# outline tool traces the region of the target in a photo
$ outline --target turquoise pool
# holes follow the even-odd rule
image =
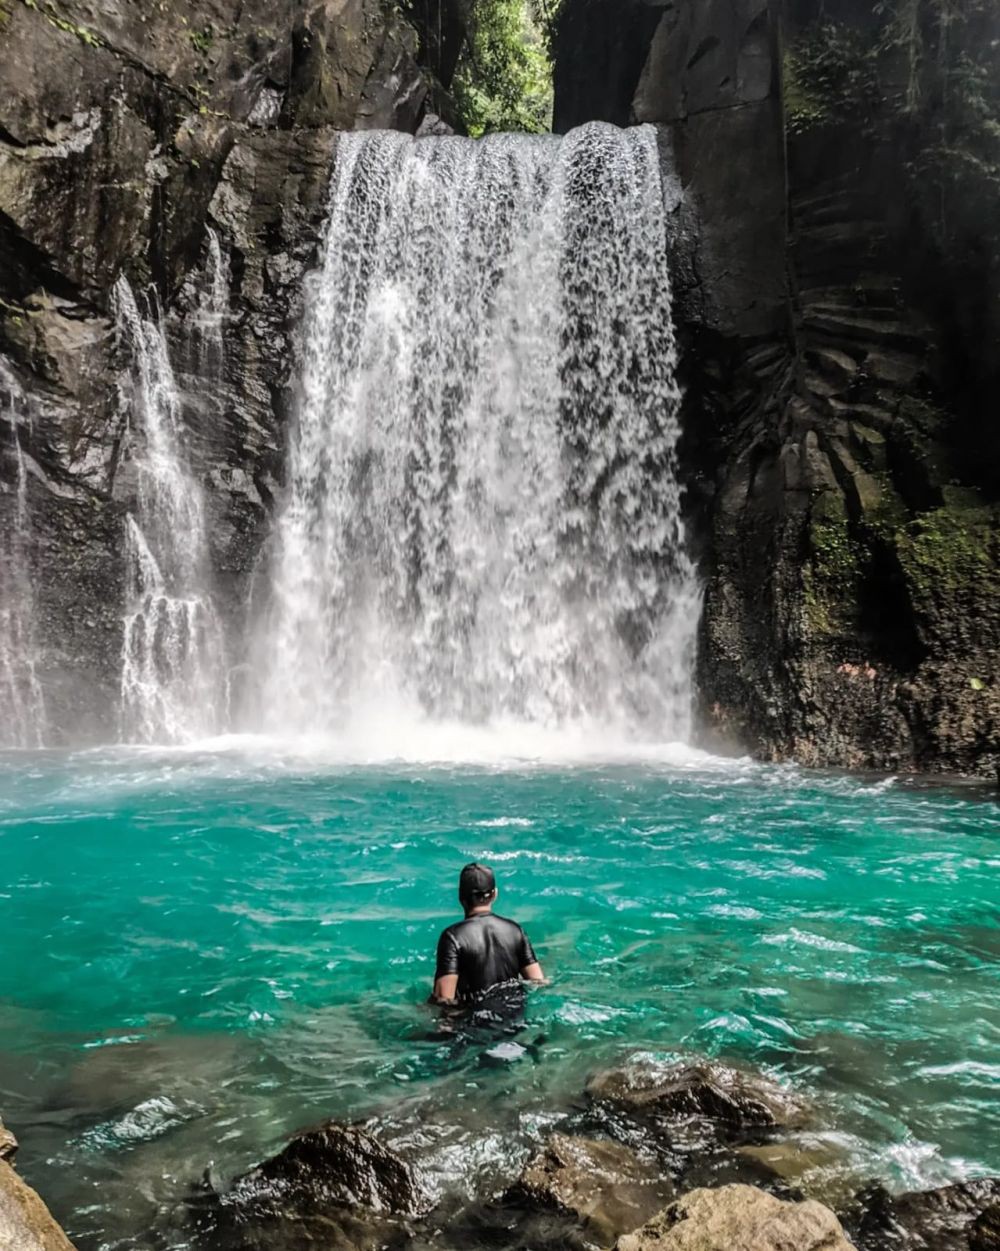
[[[420,1156],[431,1183],[443,1191],[504,1185],[530,1147],[577,1099],[588,1072],[631,1051],[730,1057],[778,1076],[814,1101],[821,1130],[850,1169],[903,1188],[1000,1170],[1000,922],[1000,809],[985,792],[807,772],[685,753],[616,763],[349,764],[237,742],[206,752],[124,751],[0,756],[0,1109],[22,1138],[22,1168],[83,1248],[141,1247],[150,1221],[165,1221],[187,1185],[206,1171],[224,1179],[278,1146],[289,1131],[322,1117],[373,1117],[385,1135]],[[436,934],[456,915],[455,876],[472,857],[494,865],[501,885],[500,909],[524,923],[553,981],[530,997],[528,1038],[545,1037],[524,1061],[494,1069],[441,1043],[426,1006]]]

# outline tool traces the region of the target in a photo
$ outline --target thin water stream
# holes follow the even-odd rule
[[[45,741],[47,722],[44,694],[38,674],[38,644],[36,635],[31,516],[28,495],[28,465],[22,442],[21,426],[26,422],[26,407],[20,385],[0,358],[0,415],[9,428],[9,448],[16,464],[12,488],[14,499],[11,519],[0,539],[0,747],[40,748]]]
[[[121,384],[128,420],[126,448],[135,476],[135,502],[127,517],[125,552],[126,575],[121,680],[121,734],[123,741],[176,743],[220,730],[225,713],[225,653],[223,629],[212,600],[208,567],[205,510],[201,487],[189,463],[181,419],[181,405],[164,330],[155,308],[143,316],[127,279],[121,277],[114,292],[118,329],[129,363]]]

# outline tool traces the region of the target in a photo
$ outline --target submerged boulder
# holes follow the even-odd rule
[[[859,1175],[857,1166],[844,1146],[833,1139],[808,1134],[782,1137],[763,1143],[737,1146],[734,1151],[735,1158],[763,1170],[765,1188],[772,1190],[784,1189],[816,1199],[839,1211],[850,1206],[856,1193],[864,1178]],[[749,1176],[738,1180],[752,1180]]]
[[[319,1208],[358,1207],[377,1214],[413,1216],[426,1212],[431,1205],[412,1167],[361,1126],[346,1126],[331,1122],[295,1135],[283,1150],[239,1179],[228,1197],[232,1202],[247,1202],[257,1207],[299,1205]]]
[[[860,1197],[865,1211],[858,1228],[857,1241],[867,1251],[965,1251],[973,1245],[973,1232],[980,1241],[976,1247],[989,1248],[989,1223],[985,1220],[978,1226],[978,1218],[1000,1202],[1000,1178],[987,1178],[954,1184],[936,1189],[894,1196],[881,1187],[873,1188]]]
[[[834,1213],[816,1201],[786,1202],[753,1187],[741,1185],[730,1185],[714,1189],[700,1189],[685,1195],[643,1227],[619,1239],[615,1251],[853,1251]]]
[[[611,1246],[619,1235],[644,1223],[673,1196],[674,1188],[655,1165],[620,1143],[556,1133],[552,1135],[541,1152],[529,1161],[509,1195],[513,1199],[540,1208],[566,1213],[584,1226],[588,1237],[602,1245]]]
[[[412,1167],[364,1128],[330,1122],[295,1135],[281,1152],[237,1179],[222,1196],[210,1189],[190,1204],[200,1242],[218,1251],[288,1251],[316,1243],[328,1251],[369,1251],[407,1243],[407,1218],[425,1213],[431,1205]]]
[[[72,1244],[51,1215],[40,1196],[20,1178],[8,1161],[9,1157],[0,1159],[0,1247],[5,1251],[74,1251]],[[14,1137],[0,1127],[0,1150],[5,1136],[11,1143]]]
[[[737,1136],[749,1130],[792,1126],[803,1123],[805,1106],[781,1086],[761,1075],[748,1073],[724,1063],[710,1061],[664,1065],[643,1061],[599,1073],[588,1082],[587,1095],[596,1103],[620,1109],[636,1119],[660,1122],[696,1120],[709,1121],[723,1136]]]

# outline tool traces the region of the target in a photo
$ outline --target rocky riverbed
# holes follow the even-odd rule
[[[851,1177],[819,1136],[819,1112],[788,1089],[754,1072],[710,1061],[659,1066],[640,1060],[595,1075],[581,1094],[576,1112],[549,1136],[513,1183],[459,1208],[438,1203],[419,1162],[380,1140],[370,1125],[326,1122],[296,1134],[278,1154],[223,1186],[205,1182],[189,1195],[181,1217],[187,1246],[221,1251],[293,1251],[318,1245],[333,1251],[475,1246],[579,1251],[585,1247],[623,1251],[996,1251],[1000,1226],[1000,1179],[984,1178],[920,1192],[891,1194],[873,1178]],[[17,1142],[0,1124],[0,1243],[6,1251],[68,1251],[71,1245],[42,1202],[12,1167]]]

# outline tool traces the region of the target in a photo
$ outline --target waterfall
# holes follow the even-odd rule
[[[201,377],[218,385],[223,370],[225,328],[230,309],[230,296],[231,276],[228,254],[223,250],[219,236],[213,228],[208,227],[206,234],[206,281],[199,289],[198,305],[194,317],[197,345],[197,363]]]
[[[306,323],[301,405],[290,451],[287,497],[276,533],[272,609],[265,628],[263,702],[269,727],[296,733],[344,729],[356,716],[406,714],[479,725],[505,720],[548,726],[598,725],[641,737],[687,738],[699,588],[686,550],[676,469],[679,398],[668,264],[666,211],[655,130],[593,124],[561,138],[499,135],[477,142],[455,137],[417,139],[391,132],[343,135],[338,142],[322,268],[314,280]]]
[[[27,466],[19,431],[26,407],[20,385],[0,360],[0,398],[4,398],[15,463],[14,504],[11,521],[0,541],[0,746],[23,748],[41,747],[45,742],[46,726],[45,702],[37,674],[37,649],[35,633],[35,609],[30,560],[31,536],[27,481]]]
[[[143,316],[124,276],[115,284],[114,297],[118,331],[131,363],[122,381],[122,396],[128,417],[127,451],[135,474],[134,504],[126,519],[125,541],[126,583],[121,685],[121,729],[124,740],[144,742],[181,742],[215,733],[221,727],[225,670],[223,631],[209,592],[207,533],[202,493],[187,461],[180,415],[181,403],[161,323],[155,316]]]

